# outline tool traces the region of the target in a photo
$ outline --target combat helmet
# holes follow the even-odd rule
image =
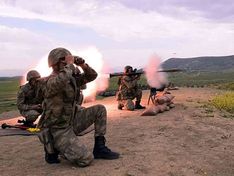
[[[49,67],[58,63],[60,59],[66,57],[67,55],[71,55],[71,52],[68,50],[64,48],[56,48],[51,51],[50,52],[48,56],[48,63]]]
[[[27,81],[29,81],[34,78],[36,79],[41,77],[40,73],[35,70],[32,70],[28,72],[26,77]]]
[[[128,65],[124,67],[124,73],[128,73],[130,69],[134,69],[130,66]]]

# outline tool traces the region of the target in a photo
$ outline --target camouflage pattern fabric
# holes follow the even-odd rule
[[[48,63],[49,67],[58,63],[60,58],[66,57],[67,55],[71,55],[70,51],[66,50],[68,49],[62,48],[55,48],[57,49],[53,49],[49,54],[48,59]]]
[[[83,74],[74,75],[75,67],[71,64],[67,65],[58,73],[52,73],[48,78],[45,85],[44,101],[43,104],[45,119],[43,122],[42,127],[47,128],[47,127],[54,128],[65,128],[71,125],[71,120],[73,119],[75,111],[76,102],[79,98],[80,91],[79,87],[89,82],[94,80],[97,76],[97,72],[88,66]]]
[[[93,159],[93,155],[88,150],[79,140],[77,136],[78,134],[90,126],[94,123],[95,129],[95,136],[103,136],[106,132],[106,108],[102,105],[98,105],[92,106],[88,108],[82,108],[77,104],[79,99],[80,87],[93,80],[97,77],[97,72],[87,65],[84,70],[84,73],[80,74],[75,74],[76,69],[75,69],[74,65],[70,64],[64,67],[59,73],[52,73],[48,78],[45,85],[45,97],[43,105],[44,107],[44,119],[41,124],[42,128],[49,128],[53,137],[54,147],[68,160],[80,166],[86,166],[90,164]]]
[[[39,82],[38,83],[36,86],[37,87],[33,87],[28,83],[24,84],[26,85],[21,86],[18,92],[17,97],[17,105],[18,109],[23,117],[25,117],[27,121],[33,122],[36,120],[41,113],[42,111],[33,109],[33,105],[41,104],[43,100],[43,99],[40,93]]]
[[[42,111],[40,112],[36,110],[25,110],[27,111],[22,111],[21,114],[24,118],[25,117],[28,122],[35,122],[38,117],[40,116]]]
[[[75,134],[72,126],[69,127],[65,129],[53,129],[51,130],[53,137],[54,142],[54,146],[60,153],[62,155],[69,161],[81,167],[89,166],[93,159],[93,154],[80,142],[78,137]]]
[[[88,165],[92,162],[93,158],[93,154],[87,149],[85,145],[82,144],[77,136],[78,134],[86,129],[94,123],[95,129],[95,136],[104,136],[106,132],[106,108],[102,105],[96,105],[88,108],[82,109],[77,111],[73,120],[73,125],[63,130],[61,129],[52,129],[51,132],[53,136],[55,148],[59,151],[61,155],[65,156],[66,159],[73,163],[79,165],[77,166],[83,167]]]
[[[73,122],[74,133],[77,135],[86,129],[93,124],[94,124],[95,132],[94,136],[104,136],[106,132],[106,128],[107,114],[106,108],[103,105],[99,104],[87,108],[79,109],[77,107],[77,110],[74,117]]]
[[[39,78],[42,76],[39,74],[40,73],[35,70],[32,70],[28,72],[26,77],[27,81],[29,81],[34,78],[35,79]]]
[[[119,89],[116,96],[117,96],[117,100],[119,105],[126,108],[128,110],[134,110],[134,104],[132,100],[135,98],[136,98],[136,101],[141,101],[142,95],[142,91],[139,87],[138,83],[139,78],[137,78],[130,76],[126,76],[125,74],[120,80],[120,84]]]
[[[133,111],[135,108],[134,102],[130,99],[126,99],[128,100],[119,100],[118,102],[118,106],[124,107],[128,110]]]

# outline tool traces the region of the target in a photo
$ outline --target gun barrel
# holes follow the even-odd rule
[[[126,74],[122,72],[113,73],[109,74],[110,78],[115,77],[126,75],[128,76],[137,75],[143,74],[146,72],[144,71],[139,71],[135,72]],[[166,69],[162,70],[158,70],[157,72],[182,72],[185,70],[179,69]]]
[[[115,73],[111,73],[110,75],[110,79],[111,77],[124,76],[125,75],[130,76],[144,74],[145,72],[144,71],[140,71],[138,72],[134,72],[126,74],[122,72]]]
[[[111,79],[111,77],[123,76],[124,75],[123,72],[119,72],[117,73],[111,73],[109,74]]]

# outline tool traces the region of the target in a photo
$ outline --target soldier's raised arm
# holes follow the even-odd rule
[[[65,69],[60,70],[58,74],[56,75],[52,73],[52,75],[48,78],[46,86],[46,95],[44,96],[48,96],[48,95],[52,96],[61,91],[64,86],[66,86],[67,82],[71,79],[72,79],[73,72],[74,68],[74,65],[70,64],[67,65],[63,68]]]
[[[80,74],[76,76],[75,75],[76,81],[78,86],[81,86],[96,79],[98,75],[96,71],[91,67],[87,64],[86,65],[85,60],[80,57],[76,56],[74,58],[74,62],[76,65],[81,67],[84,72],[85,73]]]

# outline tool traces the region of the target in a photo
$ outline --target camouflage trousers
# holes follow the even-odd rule
[[[95,136],[104,136],[106,132],[106,123],[107,115],[106,108],[102,105],[96,105],[81,110],[76,112],[75,116],[73,120],[73,125],[72,125],[65,129],[51,129],[52,137],[53,135],[54,146],[60,153],[62,155],[68,160],[73,163],[79,165],[77,166],[83,167],[87,166],[92,162],[93,158],[93,154],[88,150],[86,146],[82,144],[79,140],[78,134],[86,129],[93,124],[94,124],[95,130]]]
[[[133,99],[137,98],[136,99],[136,101],[139,101],[140,103],[142,96],[142,91],[141,89],[137,89],[137,90],[134,95],[134,96],[130,98],[126,97],[126,100],[125,98],[121,100],[118,100],[118,106],[120,106],[126,108],[127,110],[131,110],[131,111],[135,109],[135,105],[133,101]]]
[[[26,118],[26,121],[31,122],[35,122],[38,117],[41,113],[35,110],[26,110],[28,111],[23,111],[22,110],[21,115]]]

